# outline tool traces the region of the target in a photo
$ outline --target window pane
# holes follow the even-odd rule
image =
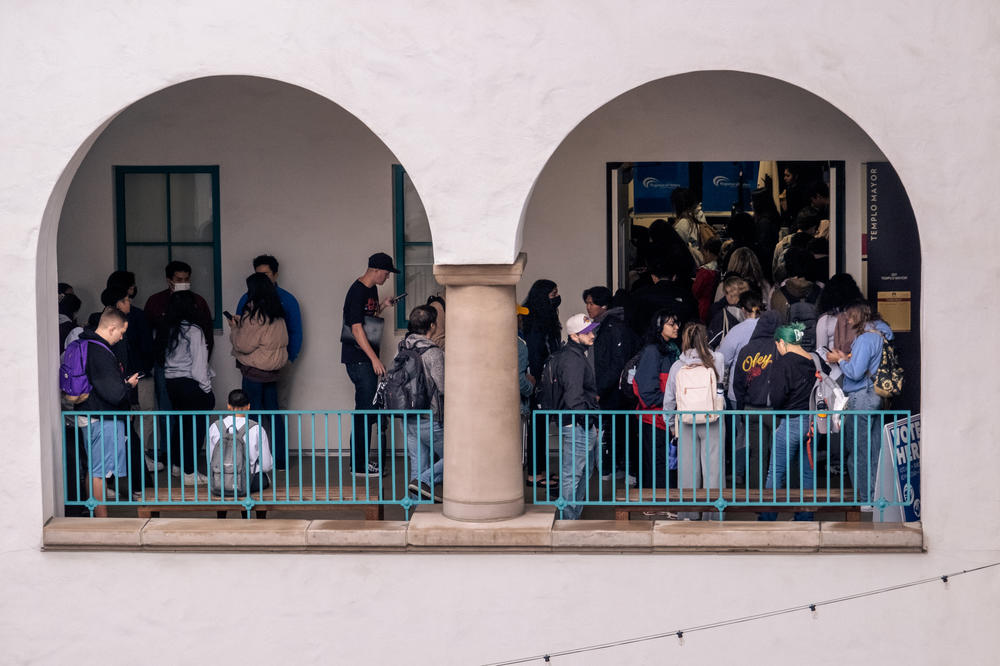
[[[152,247],[140,246],[129,246],[126,251],[127,270],[135,273],[137,290],[136,302],[141,308],[145,303],[146,299],[152,294],[161,291],[167,287],[164,270],[168,261],[167,246]]]
[[[171,241],[176,242],[211,242],[213,238],[213,222],[212,175],[207,173],[175,173],[169,176],[170,182]]]
[[[404,240],[410,242],[431,242],[431,236],[426,212],[418,194],[408,174],[404,173],[403,182]]]
[[[162,174],[131,173],[124,176],[124,187],[126,239],[131,242],[163,242],[167,241],[166,204],[166,176]]]
[[[428,297],[435,294],[444,294],[444,289],[435,280],[433,274],[433,252],[431,246],[410,246],[405,249],[405,289],[408,295],[402,305],[405,309],[403,317],[408,317],[409,312],[414,307],[426,303]]]
[[[191,265],[192,269],[191,284],[191,289],[203,297],[207,302],[214,318],[216,312],[217,305],[214,301],[214,287],[215,283],[214,274],[214,249],[210,247],[199,247],[173,246],[172,259],[183,261]]]

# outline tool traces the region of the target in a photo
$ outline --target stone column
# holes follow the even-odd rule
[[[523,273],[526,257],[522,252],[512,265],[435,265],[434,274],[438,282],[446,287],[447,339],[445,369],[444,457],[443,513],[448,518],[461,521],[486,521],[510,519],[521,515],[524,510],[524,484],[522,475],[516,338],[517,332],[515,286]]]

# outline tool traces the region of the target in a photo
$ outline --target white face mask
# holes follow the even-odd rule
[[[702,209],[701,204],[697,204],[694,215],[696,220],[700,223],[707,223],[707,219]]]
[[[186,291],[190,290],[191,286],[191,282],[174,282],[173,285],[173,291],[175,292]]]

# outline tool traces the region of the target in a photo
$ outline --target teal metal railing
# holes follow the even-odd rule
[[[398,505],[407,517],[414,506],[439,501],[434,483],[427,485],[425,495],[410,490],[411,480],[434,464],[435,445],[431,411],[355,410],[273,411],[250,410],[237,418],[251,419],[243,447],[246,464],[241,478],[227,488],[222,484],[222,463],[216,476],[211,468],[212,437],[222,419],[235,416],[232,411],[195,411],[63,412],[63,487],[66,506],[84,507],[93,516],[100,506],[160,507],[181,506],[229,507],[242,510],[251,518],[256,507],[318,507],[342,505]],[[354,475],[350,465],[352,450],[364,458],[363,467],[372,456],[381,466],[380,475]],[[351,421],[363,418],[369,423],[360,447]],[[231,447],[230,470],[237,467],[236,447]],[[276,436],[286,444],[276,448]]]
[[[583,506],[638,507],[715,511],[720,521],[727,509],[747,507],[760,512],[763,519],[773,519],[778,509],[796,509],[796,518],[809,519],[811,510],[832,507],[871,507],[882,515],[890,507],[912,507],[918,478],[911,469],[913,454],[899,451],[901,441],[906,448],[912,418],[909,411],[844,411],[838,412],[729,410],[708,412],[605,410],[580,412],[553,410],[534,411],[529,436],[544,439],[555,453],[542,460],[528,458],[529,475],[552,481],[535,485],[530,495],[533,503],[555,505],[565,517],[577,517]]]

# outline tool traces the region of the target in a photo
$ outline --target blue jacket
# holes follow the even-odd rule
[[[839,362],[844,375],[844,393],[851,393],[866,390],[872,386],[872,378],[876,372],[880,363],[883,343],[882,335],[889,340],[894,339],[894,334],[884,321],[877,320],[868,324],[866,331],[855,339],[852,345],[850,358]]]
[[[285,313],[285,322],[288,333],[289,340],[287,349],[289,362],[293,362],[299,354],[302,346],[303,338],[303,330],[300,309],[297,299],[289,292],[276,285],[280,302]],[[239,301],[236,310],[237,315],[241,313],[247,301],[247,294],[243,293]]]

